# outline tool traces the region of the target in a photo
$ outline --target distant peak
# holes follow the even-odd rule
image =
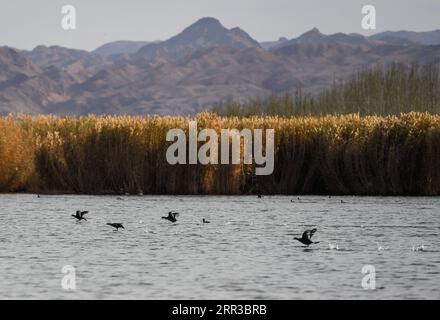
[[[206,17],[198,20],[183,31],[185,33],[190,32],[190,33],[211,32],[215,32],[218,30],[227,30],[220,22],[220,21],[214,18],[210,17]]]
[[[303,35],[321,35],[321,33],[319,29],[315,27],[314,28],[304,33]]]
[[[57,45],[49,45],[51,46],[43,45],[37,45],[33,50],[33,51],[50,50],[62,50],[67,49],[67,48]]]
[[[35,51],[40,50],[46,49],[49,48],[45,45],[38,45],[32,50],[37,50]]]
[[[0,49],[0,51],[2,51],[8,54],[17,55],[18,57],[19,53],[19,50],[15,48],[7,46],[1,46]]]
[[[243,32],[243,30],[242,29],[238,27],[235,27],[229,30],[232,32]]]
[[[198,25],[207,26],[221,26],[221,24],[219,20],[215,18],[211,17],[205,17],[200,19],[193,24],[193,26],[200,26]]]
[[[316,27],[306,32],[297,38],[297,41],[310,43],[321,40],[324,36]]]
[[[194,23],[183,30],[182,33],[174,37],[176,37],[193,38],[202,36],[207,37],[212,36],[215,34],[224,32],[228,31],[217,19],[210,17],[206,17],[198,20]]]

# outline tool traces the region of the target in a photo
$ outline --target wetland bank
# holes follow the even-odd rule
[[[29,116],[6,116],[0,118],[0,192],[70,193],[85,194],[183,194],[194,195],[213,194],[236,195],[259,194],[302,194],[435,196],[440,194],[440,81],[438,65],[414,66],[392,65],[386,68],[378,67],[357,73],[351,80],[341,85],[336,84],[316,97],[307,96],[299,90],[293,94],[273,95],[265,100],[257,99],[243,104],[232,102],[220,104],[213,108],[214,113],[201,113],[191,117],[171,116],[88,116],[59,118],[51,115]],[[271,175],[257,175],[266,154],[247,148],[242,138],[238,157],[222,151],[234,149],[234,141],[221,141],[221,129],[235,129],[241,132],[273,132],[273,139],[261,139],[266,150],[273,151],[273,162],[266,163]],[[175,143],[166,139],[171,129],[183,137],[181,148],[191,152],[183,152],[171,165],[167,159],[167,151]],[[197,150],[207,147],[204,143],[215,146],[222,161],[197,161]],[[208,131],[210,142],[198,141],[190,137],[208,137]],[[191,130],[190,123],[197,122],[197,127]],[[203,159],[210,160],[211,154]]]

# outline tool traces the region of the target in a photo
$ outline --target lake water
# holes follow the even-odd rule
[[[25,194],[0,195],[0,299],[11,299],[265,299],[440,299],[440,198],[301,196],[299,200],[295,197],[275,196],[260,198],[248,196],[129,196],[120,198],[109,196],[40,196]],[[67,265],[75,267],[76,289],[68,292],[62,288],[62,268]],[[312,239],[321,243],[305,248],[293,239],[307,228],[316,226],[318,230]],[[366,265],[374,265],[376,290],[364,290],[361,284],[364,276],[362,268]],[[76,222],[71,215],[77,210],[89,210],[88,221]],[[176,224],[160,218],[172,209],[181,213]],[[126,230],[114,231],[106,222],[122,222]],[[412,251],[419,245],[425,245],[425,251]],[[202,217],[210,220],[211,224],[201,224]],[[329,244],[338,246],[339,250],[331,249]]]

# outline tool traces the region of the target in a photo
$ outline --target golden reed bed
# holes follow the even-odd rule
[[[187,133],[189,117],[103,117],[59,118],[48,116],[25,116],[0,118],[0,192],[20,191],[44,193],[67,193],[114,194],[119,193],[172,194],[320,194],[387,195],[440,195],[440,116],[423,113],[410,113],[386,117],[352,115],[315,117],[252,117],[248,118],[220,117],[213,114],[204,113],[196,116],[199,130],[206,128],[219,130],[223,128],[275,129],[275,165],[273,175],[256,177],[254,165],[169,165],[165,159],[166,150],[171,143],[165,140],[167,130],[180,127]]]

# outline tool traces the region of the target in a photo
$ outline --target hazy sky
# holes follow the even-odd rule
[[[176,34],[201,17],[209,16],[217,18],[228,28],[239,26],[258,41],[273,40],[281,36],[293,38],[314,27],[318,27],[323,33],[350,32],[370,34],[361,28],[361,9],[363,5],[373,4],[377,11],[377,30],[373,33],[389,30],[402,30],[422,31],[440,29],[440,0],[250,0],[62,0],[42,0],[38,1],[22,0],[0,0],[0,45],[6,45],[23,49],[30,49],[40,44],[55,45],[91,50],[104,43],[116,40],[164,40]],[[66,31],[61,28],[61,7],[67,4],[75,6],[77,13],[77,29],[73,31]]]

